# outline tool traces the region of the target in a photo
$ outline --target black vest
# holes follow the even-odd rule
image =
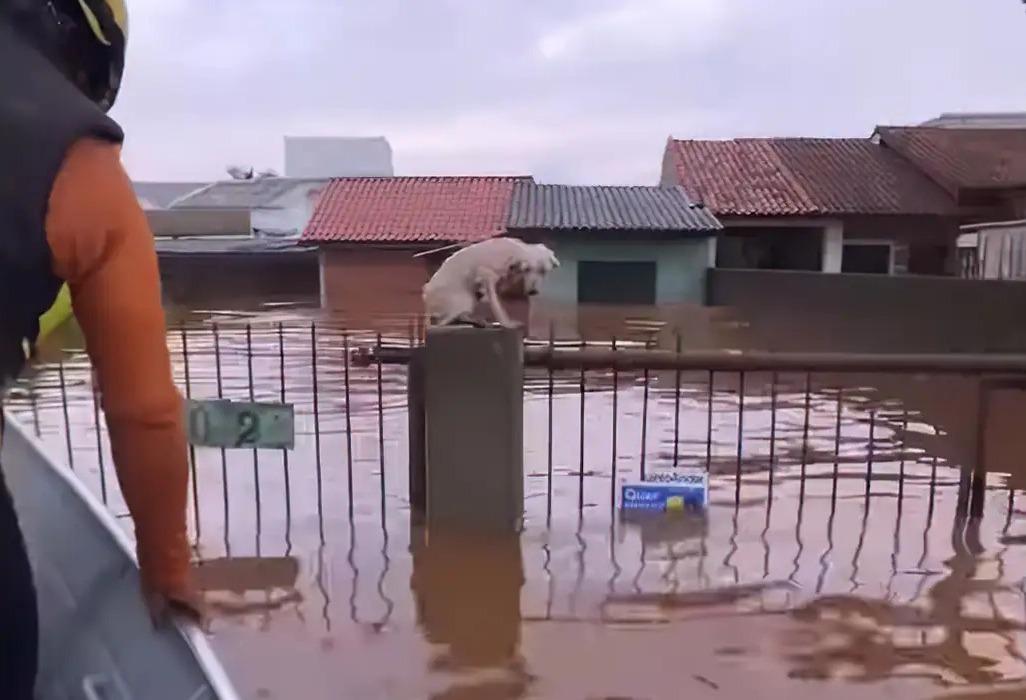
[[[52,260],[44,230],[49,198],[55,178],[70,147],[81,138],[93,137],[119,144],[124,139],[120,128],[70,82],[44,57],[21,39],[5,20],[0,19],[0,394],[5,383],[20,372],[25,359],[24,341],[33,342],[38,332],[38,320],[54,301],[62,283],[52,272]]]

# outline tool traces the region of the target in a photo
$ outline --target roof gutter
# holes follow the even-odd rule
[[[1020,220],[1016,220],[970,224],[960,226],[960,230],[967,232],[974,232],[984,230],[1019,227],[1026,226],[1026,218]]]

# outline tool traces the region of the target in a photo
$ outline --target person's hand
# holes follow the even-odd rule
[[[173,593],[164,593],[151,588],[144,583],[142,593],[154,625],[159,626],[168,624],[176,617],[183,618],[205,629],[208,615],[202,595],[197,589],[190,587],[184,590]]]

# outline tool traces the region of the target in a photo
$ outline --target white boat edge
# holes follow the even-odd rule
[[[69,469],[62,467],[60,461],[55,459],[49,448],[39,439],[32,435],[9,411],[3,410],[4,432],[15,431],[22,440],[44,457],[48,468],[76,494],[136,567],[138,564],[135,549],[129,537],[118,525],[113,516]],[[175,626],[192,651],[216,695],[218,700],[241,700],[223,667],[202,630],[196,624],[176,619]]]

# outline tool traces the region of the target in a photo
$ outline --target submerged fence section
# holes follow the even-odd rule
[[[904,505],[913,487],[933,504],[937,489],[961,484],[959,511],[982,512],[985,492],[983,428],[987,377],[1026,374],[1026,359],[1001,356],[859,356],[680,354],[616,342],[586,345],[553,341],[527,344],[525,351],[524,422],[526,524],[593,517],[608,521],[616,510],[619,484],[626,479],[642,479],[670,466],[695,466],[709,469],[713,502],[739,506],[757,502],[769,509],[784,489],[801,505],[809,498],[835,506],[840,499],[889,497]],[[224,323],[169,332],[176,381],[185,397],[201,400],[217,398],[291,404],[295,409],[296,441],[292,450],[190,448],[190,520],[197,541],[215,532],[229,550],[233,534],[275,532],[288,538],[293,527],[315,528],[323,541],[327,524],[336,519],[386,519],[409,508],[409,448],[406,363],[420,340],[420,330],[385,337],[312,324]],[[47,441],[119,516],[125,513],[91,369],[80,354],[59,363],[41,366],[14,391],[7,405]],[[972,409],[939,426],[934,402],[953,398]]]

